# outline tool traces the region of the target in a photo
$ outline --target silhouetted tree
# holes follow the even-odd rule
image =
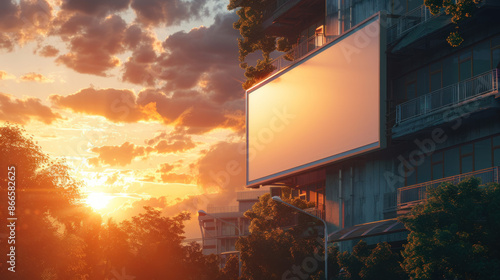
[[[457,186],[450,183],[427,189],[428,198],[425,203],[415,206],[409,214],[400,219],[410,231],[408,242],[403,252],[404,260],[404,268],[413,279],[500,279],[500,242],[498,242],[498,235],[500,228],[500,187],[497,183],[481,187],[479,179],[471,178],[460,182]]]

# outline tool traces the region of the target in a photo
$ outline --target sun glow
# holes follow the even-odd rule
[[[109,203],[112,198],[112,197],[106,194],[102,193],[90,193],[85,200],[86,203],[95,210],[100,210],[106,207]]]

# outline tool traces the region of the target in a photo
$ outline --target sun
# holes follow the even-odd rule
[[[95,193],[90,193],[85,200],[86,205],[87,204],[95,210],[99,210],[105,208],[108,204],[112,198],[111,196],[107,195],[108,194],[93,192]]]

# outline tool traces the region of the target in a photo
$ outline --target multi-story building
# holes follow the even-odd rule
[[[234,206],[208,206],[206,213],[201,211],[198,217],[202,238],[202,246],[203,254],[207,255],[214,254],[219,255],[221,260],[221,267],[223,267],[227,258],[232,254],[237,254],[235,247],[236,240],[241,236],[245,236],[249,234],[249,221],[244,216],[244,212],[250,209],[258,200],[260,196],[269,192],[269,190],[261,190],[257,191],[242,191],[236,193],[238,205]]]
[[[314,201],[329,227],[329,241],[337,242],[345,251],[361,238],[370,243],[385,241],[398,245],[405,241],[407,233],[402,225],[393,219],[424,199],[426,187],[449,181],[457,182],[469,176],[481,177],[483,183],[497,181],[500,162],[500,97],[498,89],[500,54],[500,1],[482,0],[473,17],[460,24],[460,31],[465,41],[458,47],[449,46],[445,37],[456,28],[448,15],[431,15],[421,0],[273,0],[265,13],[264,29],[270,34],[287,37],[297,43],[294,49],[273,61],[276,69],[270,76],[247,91],[247,187],[254,188],[269,185],[286,185],[294,188],[306,199]]]

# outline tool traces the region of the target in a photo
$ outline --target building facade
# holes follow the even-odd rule
[[[258,200],[260,196],[269,192],[269,190],[259,190],[257,191],[242,191],[236,193],[238,205],[234,206],[208,206],[206,213],[200,212],[198,218],[199,223],[202,236],[202,252],[206,255],[214,254],[220,256],[221,264],[223,268],[228,257],[233,254],[237,254],[235,244],[239,236],[245,236],[249,234],[249,220],[244,217],[244,213],[251,208]]]
[[[293,188],[305,199],[316,202],[318,212],[328,222],[329,241],[338,243],[342,250],[348,250],[360,239],[373,243],[385,241],[397,246],[405,242],[407,233],[402,225],[394,219],[425,199],[425,188],[447,181],[458,182],[469,176],[481,177],[483,183],[498,182],[500,161],[500,95],[498,91],[500,52],[500,1],[483,0],[472,18],[461,25],[460,30],[465,41],[458,47],[450,47],[445,39],[455,26],[448,15],[431,15],[421,0],[279,0],[271,3],[265,14],[264,28],[269,34],[284,36],[297,43],[290,52],[274,60],[275,70],[268,78],[247,90],[247,188],[257,188],[267,185],[285,185]]]

